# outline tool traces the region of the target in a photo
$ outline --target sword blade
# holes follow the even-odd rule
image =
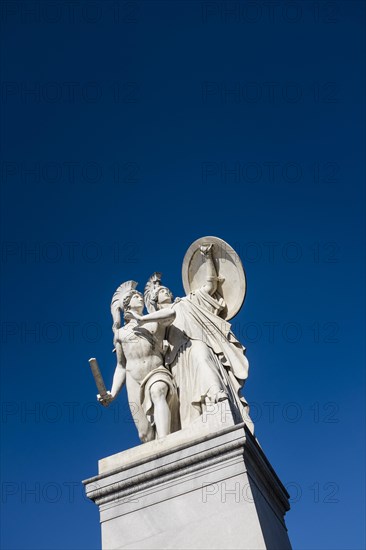
[[[98,390],[100,395],[102,398],[106,396],[107,392],[105,384],[99,368],[97,360],[94,358],[90,358],[89,362],[94,379]]]

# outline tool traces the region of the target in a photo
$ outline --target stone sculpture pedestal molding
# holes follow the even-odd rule
[[[99,461],[99,475],[84,481],[87,496],[99,506],[102,532],[102,550],[133,549],[232,549],[255,550],[259,549],[290,550],[291,546],[288,537],[284,517],[289,508],[289,495],[271,466],[257,441],[243,423],[235,425],[231,416],[226,422],[218,421],[219,414],[205,422],[203,418],[189,429],[174,433],[161,440],[153,441],[106,458]]]

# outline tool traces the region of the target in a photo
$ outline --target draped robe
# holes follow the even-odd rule
[[[225,301],[216,294],[212,296],[202,289],[191,293],[187,296],[174,302],[172,306],[176,313],[176,317],[172,325],[168,328],[167,337],[169,348],[165,358],[165,363],[170,367],[178,388],[180,404],[180,412],[182,429],[187,426],[202,413],[205,402],[216,402],[227,398],[236,412],[246,421],[252,431],[252,425],[248,412],[248,406],[244,398],[239,393],[248,375],[249,364],[245,354],[245,348],[235,337],[231,331],[231,324],[219,317],[219,313],[225,308]]]

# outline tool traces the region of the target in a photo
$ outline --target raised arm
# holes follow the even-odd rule
[[[208,245],[201,245],[200,250],[205,259],[206,267],[206,282],[201,288],[209,294],[212,295],[216,292],[217,288],[217,283],[218,279],[213,259],[212,252],[212,244]]]

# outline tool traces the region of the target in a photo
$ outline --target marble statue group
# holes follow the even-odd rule
[[[245,297],[245,276],[239,257],[227,243],[215,237],[205,237],[194,242],[186,253],[183,264],[183,280],[186,296],[174,299],[170,290],[162,282],[162,273],[155,272],[146,283],[143,294],[137,290],[137,282],[130,280],[120,285],[112,296],[111,309],[113,320],[114,349],[117,361],[111,389],[107,392],[95,358],[89,361],[99,390],[98,399],[102,405],[107,406],[115,399],[125,383],[134,421],[141,441],[146,442],[164,437],[169,434],[188,427],[202,415],[209,406],[225,401],[239,422],[245,421],[252,430],[247,404],[240,392],[248,375],[249,366],[244,347],[235,337],[228,322],[240,309]]]

